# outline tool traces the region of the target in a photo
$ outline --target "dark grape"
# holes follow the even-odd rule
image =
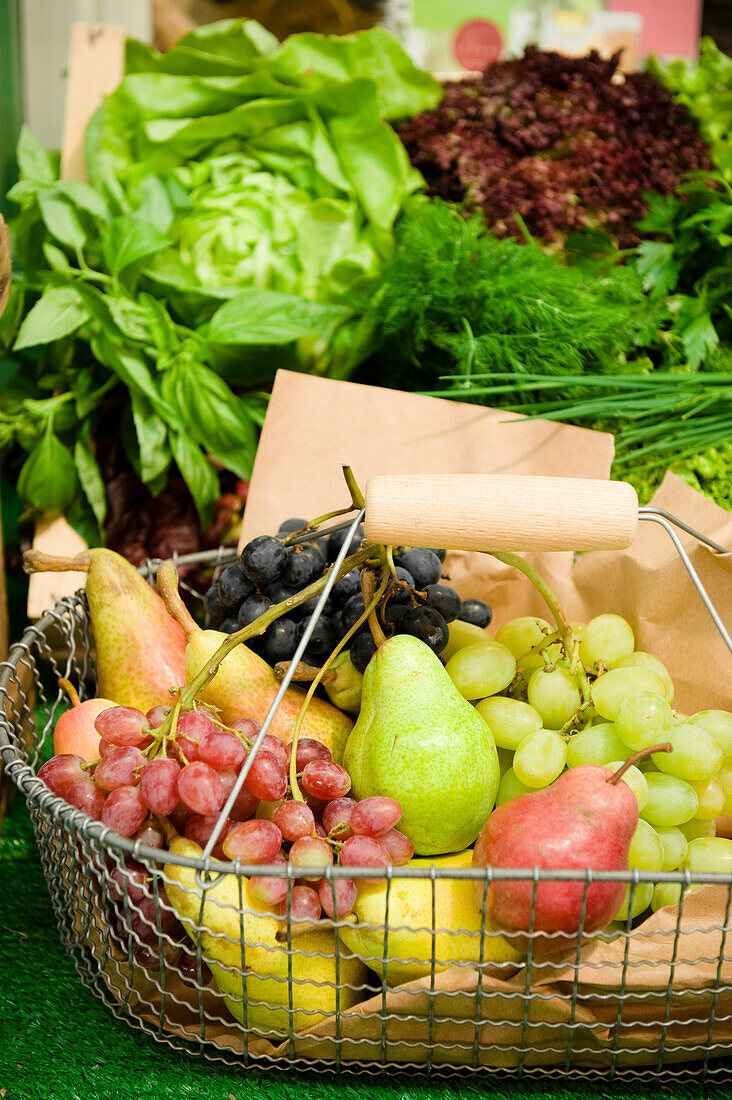
[[[390,594],[389,599],[389,604],[398,603],[408,603],[411,598],[411,592],[415,587],[415,579],[409,571],[401,566],[395,566],[395,573],[396,579],[409,586],[409,589],[399,586],[394,588]]]
[[[247,598],[254,593],[255,587],[252,581],[242,571],[238,564],[233,564],[224,569],[218,580],[219,602],[229,608],[236,608]]]
[[[289,617],[283,617],[270,624],[263,637],[262,644],[262,653],[267,662],[273,665],[280,661],[287,660],[292,657],[297,646],[298,638],[297,625],[294,620]]]
[[[331,591],[332,598],[336,604],[342,605],[353,596],[361,592],[361,588],[360,571],[355,567],[338,580]]]
[[[314,612],[321,595],[317,594],[301,605],[299,609],[301,617],[307,619],[311,617]],[[330,617],[334,609],[334,604],[330,595],[329,595],[323,607],[322,615]]]
[[[352,628],[358,620],[364,613],[365,607],[362,595],[359,593],[350,598],[344,606],[342,612],[343,624],[347,631]]]
[[[432,552],[437,556],[441,563],[444,563],[446,556],[447,551],[444,549],[432,549]]]
[[[350,655],[352,663],[359,673],[363,673],[371,659],[377,650],[377,646],[370,632],[364,632],[354,638],[350,648]]]
[[[248,626],[268,610],[271,605],[271,601],[266,597],[256,594],[246,599],[242,604],[239,610],[238,617],[238,626],[241,628]]]
[[[299,591],[311,584],[321,576],[325,567],[325,559],[317,547],[312,544],[306,543],[288,550],[288,557],[280,578],[283,583]]]
[[[442,616],[432,608],[427,606],[423,606],[408,610],[402,621],[402,631],[415,636],[427,644],[435,653],[439,653],[445,646],[449,638],[449,632],[447,624]]]
[[[267,586],[264,591],[263,595],[270,599],[272,604],[279,604],[284,602],[297,594],[296,590],[289,587],[278,580]],[[302,614],[301,607],[293,607],[289,613],[293,617],[300,618]]]
[[[462,603],[461,599],[455,590],[444,584],[427,585],[426,592],[427,598],[426,603],[440,614],[446,622],[450,622],[457,618],[460,614]]]
[[[314,656],[323,656],[328,654],[332,649],[335,643],[335,635],[329,620],[323,615],[315,624],[308,643],[307,652]],[[297,636],[299,642],[308,627],[310,621],[303,619],[297,626]]]
[[[383,622],[394,627],[397,631],[401,629],[404,617],[409,609],[408,604],[394,603],[389,602],[383,612]]]
[[[482,628],[487,627],[491,621],[492,617],[492,611],[488,604],[484,601],[476,598],[471,598],[462,602],[462,606],[458,618],[462,621],[467,622]]]
[[[333,533],[328,537],[327,544],[327,557],[329,562],[334,562],[340,550],[348,535],[348,529],[344,529]],[[355,553],[360,547],[361,542],[364,537],[364,529],[363,524],[360,524],[350,543],[348,550],[348,555]]]
[[[221,602],[219,595],[218,585],[212,585],[206,592],[204,596],[204,608],[206,612],[214,622],[218,623],[225,618],[229,610],[228,606]]]
[[[340,640],[345,634],[347,632],[343,621],[342,611],[335,611],[330,617],[331,626],[336,640]]]
[[[397,563],[413,576],[415,585],[420,590],[439,581],[442,567],[440,560],[432,550],[421,548],[413,548],[401,555]]]
[[[307,520],[296,518],[291,518],[282,522],[279,527],[277,534],[277,538],[282,538],[297,531],[300,531],[307,526]]]
[[[280,541],[270,536],[258,536],[247,544],[242,551],[240,557],[241,570],[260,588],[279,578],[285,566],[287,559],[287,552]]]
[[[219,623],[219,629],[223,632],[229,634],[234,634],[240,629],[240,625],[236,615],[230,615]]]

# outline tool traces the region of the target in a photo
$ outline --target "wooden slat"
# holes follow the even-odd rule
[[[84,181],[86,177],[84,158],[84,136],[88,122],[106,95],[113,91],[122,78],[124,67],[124,49],[127,33],[123,26],[103,24],[75,23],[71,29],[65,117],[61,158],[61,178]],[[72,594],[84,583],[85,575],[80,573],[37,573],[30,576],[27,608],[29,619],[37,619],[61,597]],[[48,553],[72,557],[86,548],[86,544],[61,515],[45,516],[35,527],[33,546]]]

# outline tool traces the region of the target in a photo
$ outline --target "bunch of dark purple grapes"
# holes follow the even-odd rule
[[[203,598],[206,612],[214,624],[229,634],[253,623],[274,604],[282,603],[318,580],[337,556],[349,532],[337,530],[328,536],[289,545],[283,540],[306,527],[305,520],[289,519],[282,524],[276,537],[260,536],[246,544],[238,561],[225,569]],[[423,640],[436,653],[441,652],[449,640],[448,624],[456,618],[484,628],[491,620],[491,608],[480,599],[462,600],[454,589],[441,582],[445,551],[418,547],[397,549],[394,558],[395,572],[377,609],[377,618],[385,634],[409,633]],[[309,640],[304,662],[318,667],[365,612],[360,570],[355,567],[335,584]],[[291,659],[318,601],[317,595],[274,621],[260,637],[251,639],[246,643],[271,664]],[[351,661],[362,673],[377,647],[366,621],[350,640]],[[361,527],[353,538],[347,553],[353,554],[360,548],[364,533]],[[381,578],[377,570],[374,583],[378,588]]]

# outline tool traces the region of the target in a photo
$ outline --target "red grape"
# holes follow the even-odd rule
[[[122,866],[117,864],[109,875],[108,890],[111,900],[121,902],[127,897],[131,905],[135,905],[145,897],[150,895],[150,888],[148,884],[150,877],[150,870],[143,864],[133,861],[129,861]]]
[[[126,706],[116,706],[103,711],[94,719],[94,728],[100,736],[114,745],[121,747],[132,746],[140,746],[149,740],[148,726],[146,716],[140,711],[135,708]]]
[[[178,719],[175,743],[176,751],[182,763],[190,763],[199,759],[198,752],[200,742],[204,736],[214,731],[215,727],[211,718],[205,711],[193,710],[182,713]]]
[[[271,734],[266,734],[263,739],[260,748],[272,752],[277,758],[286,772],[289,768],[290,757],[289,748],[281,739]]]
[[[103,738],[100,738],[99,743],[99,755],[100,759],[105,757],[115,746],[110,742]]]
[[[291,921],[305,921],[310,922],[318,920],[321,914],[321,903],[317,892],[308,886],[296,886],[292,888],[289,906]]]
[[[166,816],[174,810],[178,802],[177,782],[181,769],[177,761],[170,758],[159,757],[149,762],[143,769],[140,779],[140,786],[142,797],[150,810],[159,815]]]
[[[195,812],[182,801],[179,801],[174,810],[168,816],[170,822],[179,834],[183,834],[186,823]]]
[[[309,880],[321,878],[325,866],[333,863],[333,852],[327,841],[319,837],[308,836],[300,838],[293,843],[289,853],[289,862],[298,872],[297,876]]]
[[[379,841],[370,837],[355,835],[344,842],[340,852],[340,862],[342,866],[383,867],[391,862],[389,854]]]
[[[282,834],[275,824],[265,820],[255,819],[235,824],[224,840],[223,850],[229,860],[239,859],[243,864],[261,864],[270,862],[279,852],[282,841]]]
[[[128,786],[121,786],[114,789],[107,797],[101,812],[101,820],[103,824],[111,828],[120,836],[129,837],[143,825],[148,811],[140,792],[136,787]]]
[[[153,848],[161,849],[165,847],[165,841],[163,831],[157,825],[152,822],[148,822],[133,835],[132,839]]]
[[[396,829],[391,829],[378,837],[378,843],[385,848],[389,855],[391,863],[395,866],[402,866],[410,861],[414,853],[414,848],[412,842],[402,833]]]
[[[160,966],[160,951],[156,941],[155,945],[150,946],[133,943],[132,951],[135,962],[146,970],[158,970]],[[180,952],[179,944],[171,945],[168,941],[163,940],[162,952],[164,965],[170,967],[177,963]]]
[[[186,838],[192,840],[203,849],[207,844],[218,820],[218,814],[206,815],[196,814],[186,822],[184,833]],[[218,847],[223,851],[223,842],[234,824],[230,819],[226,819],[218,835],[214,853]]]
[[[89,771],[81,757],[74,754],[60,754],[46,761],[39,770],[38,775],[54,794],[64,797],[68,789],[75,783],[89,779]]]
[[[197,957],[184,949],[182,952],[177,964],[181,977],[186,981],[191,981],[197,984],[199,983],[199,970]],[[211,981],[212,975],[210,970],[204,959],[201,959],[200,985],[206,985]]]
[[[224,791],[224,802],[225,802],[232,790],[237,780],[237,773],[233,769],[219,770],[218,775]]]
[[[120,787],[133,785],[138,781],[140,772],[147,762],[139,748],[131,746],[113,748],[99,763],[96,767],[94,775],[95,782],[102,790],[111,791]]]
[[[399,821],[402,811],[400,803],[392,798],[380,796],[372,796],[358,802],[351,813],[350,826],[353,833],[377,838],[391,829]]]
[[[350,777],[345,769],[331,761],[320,758],[312,760],[304,766],[300,783],[303,789],[316,798],[331,800],[341,797],[347,793],[351,785]]]
[[[271,909],[286,900],[288,889],[288,881],[285,877],[253,876],[249,879],[249,893],[252,900]]]
[[[258,807],[260,800],[249,792],[245,786],[242,786],[230,811],[229,817],[235,821],[245,821],[252,817]]]
[[[100,820],[102,811],[105,801],[105,794],[91,779],[85,779],[73,783],[67,790],[64,797],[69,804],[93,818]]]
[[[349,797],[344,797],[328,802],[323,811],[322,820],[325,830],[340,840],[345,840],[353,834],[350,824],[351,813],[356,805],[356,801]]]
[[[296,769],[298,774],[302,772],[308,763],[315,760],[331,760],[331,753],[329,749],[319,741],[309,738],[302,737],[298,740],[296,760]]]
[[[217,772],[208,764],[198,761],[184,766],[178,777],[178,795],[195,813],[207,815],[217,813],[223,805],[225,800],[224,788]]]
[[[302,837],[311,835],[315,826],[315,820],[311,809],[304,802],[288,800],[278,807],[274,815],[274,822],[279,827],[284,840],[295,841]]]
[[[357,897],[357,885],[352,879],[335,879],[329,882],[323,877],[318,884],[318,894],[323,909],[329,918],[342,919],[351,913]]]
[[[158,705],[150,709],[146,715],[147,725],[149,729],[156,729],[160,727],[170,712],[171,706]]]
[[[244,782],[247,790],[258,798],[267,801],[277,801],[285,795],[287,788],[287,774],[285,769],[274,754],[267,750],[259,750],[254,759]]]
[[[316,821],[315,826],[315,831],[318,836],[327,839],[328,835],[321,822]]]
[[[238,731],[243,734],[244,738],[253,743],[260,731],[261,725],[253,719],[244,717],[237,719],[230,724],[230,728]]]
[[[203,761],[220,770],[229,769],[238,770],[245,758],[247,751],[243,743],[235,734],[214,728],[209,732],[203,735],[198,746],[198,759]]]

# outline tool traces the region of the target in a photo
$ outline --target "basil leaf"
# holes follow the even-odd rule
[[[171,455],[167,440],[168,431],[165,424],[154,411],[150,403],[143,397],[133,391],[130,395],[133,419],[138,442],[140,463],[140,475],[143,482],[148,484],[166,470],[170,462]]]
[[[213,507],[219,495],[219,486],[218,479],[213,468],[197,445],[183,432],[173,432],[171,436],[171,447],[175,461],[191,493],[204,531],[209,527],[213,514]]]
[[[78,291],[73,287],[52,287],[46,289],[40,298],[24,318],[14,345],[14,350],[46,344],[75,332],[88,318],[88,312]]]
[[[168,245],[168,239],[150,223],[132,215],[120,215],[110,222],[105,235],[103,250],[105,262],[110,273],[116,275],[141,260],[152,255]]]
[[[18,478],[18,492],[25,501],[43,510],[58,510],[63,512],[73,499],[77,491],[78,485],[74,460],[69,449],[62,444],[53,431],[52,419],[49,418],[42,438],[26,459]]]
[[[88,424],[77,438],[74,449],[74,459],[77,473],[81,486],[101,529],[106,518],[107,506],[104,482],[98,464],[90,446]]]
[[[81,249],[86,242],[86,234],[73,208],[63,199],[51,194],[41,194],[38,199],[42,218],[49,232],[60,241],[77,251]]]
[[[208,337],[213,343],[228,344],[275,344],[294,340],[318,332],[325,326],[347,318],[351,312],[346,307],[313,303],[297,296],[266,290],[246,290],[225,302],[212,317],[208,329]]]
[[[78,270],[72,267],[65,253],[55,245],[48,241],[44,241],[42,247],[43,253],[51,269],[59,272],[70,278],[78,276]]]
[[[34,137],[27,125],[22,125],[16,148],[16,157],[21,177],[40,182],[53,182],[56,178],[50,157]]]
[[[65,196],[78,207],[97,218],[106,221],[109,217],[109,208],[103,196],[94,188],[88,184],[78,181],[73,180],[69,181],[60,181],[55,188],[58,193]]]
[[[164,401],[159,392],[141,353],[118,345],[105,332],[91,339],[92,351],[98,360],[114,372],[131,392],[135,392],[147,398],[158,414],[169,424],[175,422],[175,414],[169,405]]]

